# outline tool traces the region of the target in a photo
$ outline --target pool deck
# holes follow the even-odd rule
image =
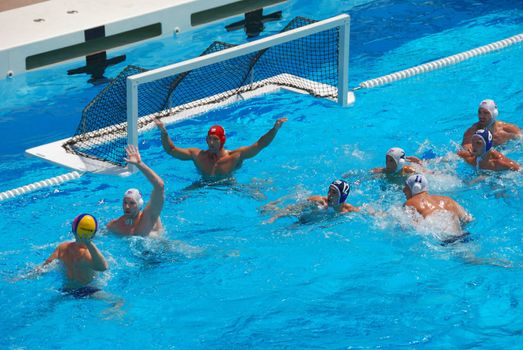
[[[29,70],[107,50],[132,44],[155,37],[171,35],[226,18],[239,15],[252,10],[281,3],[287,0],[148,0],[5,0],[0,4],[0,78],[13,76]]]

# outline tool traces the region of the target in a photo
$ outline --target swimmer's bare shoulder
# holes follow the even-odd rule
[[[122,235],[128,235],[131,233],[129,228],[125,224],[125,217],[121,217],[113,220],[109,222],[106,226],[109,232]]]
[[[407,199],[406,202],[404,204],[405,207],[412,207],[416,209],[417,210],[419,210],[420,204],[420,198],[417,196]]]
[[[111,220],[108,224],[107,222],[106,227],[110,232],[117,230],[118,225],[121,220],[121,218]]]
[[[501,153],[497,151],[490,151],[493,153],[492,160],[495,170],[508,170],[519,171],[520,168],[518,164]]]
[[[521,136],[522,131],[521,130],[517,125],[509,123],[508,122],[498,121],[500,124],[500,130],[504,132],[515,137],[520,136]]]
[[[343,213],[354,212],[358,212],[362,209],[360,208],[347,203],[343,203],[342,211],[341,212]]]

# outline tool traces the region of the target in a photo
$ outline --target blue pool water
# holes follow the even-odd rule
[[[369,169],[383,165],[386,150],[395,145],[418,157],[428,150],[442,156],[455,151],[465,129],[475,121],[477,105],[484,97],[497,100],[501,119],[523,126],[523,45],[518,45],[453,66],[379,88],[356,91],[356,105],[344,109],[330,102],[288,92],[258,97],[167,127],[177,145],[204,147],[205,132],[211,124],[221,123],[228,132],[229,149],[253,143],[283,115],[289,118],[272,144],[235,173],[238,186],[182,190],[199,178],[191,162],[176,161],[164,154],[156,129],[140,136],[141,157],[165,180],[167,200],[161,217],[166,229],[166,240],[115,237],[102,229],[95,241],[111,266],[97,281],[104,290],[125,301],[120,315],[108,314],[109,305],[103,301],[62,297],[58,291],[62,281],[58,270],[34,280],[11,281],[45,260],[59,242],[70,239],[69,228],[73,218],[81,212],[93,213],[103,225],[121,214],[121,196],[128,187],[139,187],[148,198],[150,186],[142,175],[120,178],[85,174],[79,179],[0,203],[2,244],[0,250],[0,347],[5,348],[205,348],[451,348],[518,349],[523,339],[523,300],[522,179],[519,173],[492,174],[487,180],[470,185],[475,171],[454,157],[427,165],[434,173],[428,175],[431,192],[452,196],[476,218],[468,227],[472,241],[442,247],[439,222],[427,222],[414,229],[401,209],[405,198],[399,189],[367,174]],[[523,32],[523,4],[488,4],[478,1],[391,2],[320,2],[320,12],[305,1],[295,1],[284,9],[286,20],[299,14],[320,19],[344,12],[351,14],[350,87],[362,81],[479,46]],[[83,108],[104,86],[87,86],[85,76],[66,77],[64,72],[78,64],[70,63],[0,82],[3,104],[0,108],[0,192],[68,171],[22,155],[25,149],[73,135]],[[287,204],[311,194],[325,194],[329,182],[345,173],[353,185],[348,201],[357,206],[365,204],[385,212],[384,216],[350,215],[298,225],[295,218],[284,218],[269,226],[261,206],[288,194]],[[198,55],[213,39],[243,43],[242,33],[227,33],[218,25],[126,50],[128,62],[150,68]],[[516,140],[501,149],[507,156],[523,164],[523,146]],[[267,23],[268,33],[278,31],[283,23]],[[114,77],[121,65],[106,73]],[[190,45],[182,52],[175,50],[181,45]]]

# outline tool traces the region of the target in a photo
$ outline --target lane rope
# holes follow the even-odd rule
[[[75,171],[68,173],[57,176],[16,188],[4,192],[0,192],[0,202],[9,199],[14,198],[35,190],[55,185],[58,185],[65,182],[76,179],[82,176],[83,173]]]
[[[450,56],[423,64],[376,78],[365,81],[359,84],[359,86],[352,90],[357,90],[363,88],[371,88],[383,85],[437,69],[438,69],[464,61],[474,57],[505,48],[512,45],[523,41],[523,33],[486,45]]]

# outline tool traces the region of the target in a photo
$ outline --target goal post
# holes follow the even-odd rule
[[[346,107],[349,103],[349,97],[350,99],[350,103],[354,103],[354,96],[349,96],[348,89],[349,61],[349,49],[350,27],[350,17],[345,18],[339,28],[339,39],[338,48],[339,52],[338,57],[338,103],[344,107]]]
[[[128,175],[134,170],[123,161],[125,154],[123,149],[126,144],[138,145],[138,133],[153,127],[152,118],[160,118],[166,124],[192,117],[216,108],[252,97],[283,89],[337,101],[340,105],[345,106],[354,102],[354,94],[348,90],[350,16],[343,14],[326,20],[315,21],[301,17],[294,18],[280,33],[237,46],[221,42],[215,42],[199,57],[148,71],[140,67],[128,66],[97,96],[84,109],[76,134],[71,138],[31,149],[26,152],[60,165],[78,170],[120,175]]]
[[[127,77],[127,109],[128,143],[137,146],[138,138],[138,86],[144,84],[207,66],[236,57],[242,56],[295,40],[334,28],[339,28],[338,45],[338,69],[337,102],[344,107],[354,102],[354,96],[348,90],[350,15],[343,14],[325,20],[263,38],[255,41],[177,63]]]

